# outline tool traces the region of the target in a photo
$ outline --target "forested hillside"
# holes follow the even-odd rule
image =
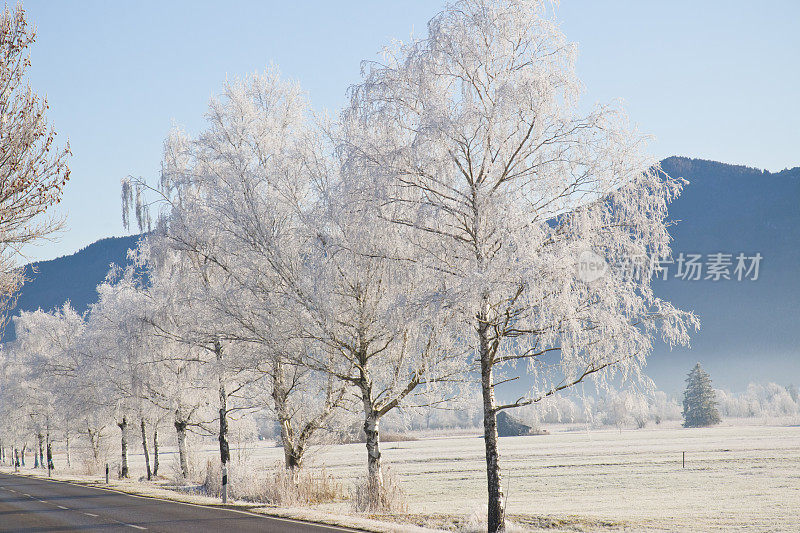
[[[662,389],[674,392],[682,390],[684,373],[700,360],[721,385],[742,390],[750,381],[797,381],[800,371],[800,317],[797,311],[800,280],[797,276],[800,252],[800,167],[772,173],[752,168],[696,159],[672,157],[662,162],[663,169],[672,176],[682,176],[689,181],[680,197],[670,205],[670,217],[678,223],[669,229],[674,241],[672,248],[674,255],[702,254],[705,268],[699,281],[675,279],[677,264],[668,265],[668,281],[655,280],[652,287],[657,294],[686,310],[693,310],[701,319],[701,330],[693,335],[691,348],[680,347],[670,351],[667,346],[657,345],[655,353],[648,363],[647,371]],[[731,254],[730,279],[707,279],[708,254]],[[739,252],[751,257],[761,253],[757,279],[737,280],[734,271]]]
[[[28,280],[23,287],[13,314],[17,314],[21,311],[32,311],[39,309],[48,311],[61,306],[68,300],[79,313],[86,311],[89,305],[97,300],[96,286],[106,277],[111,264],[126,265],[128,249],[135,247],[139,235],[101,239],[70,255],[51,260],[32,263],[25,266],[25,273]],[[13,324],[9,324],[3,334],[3,341],[14,340]]]

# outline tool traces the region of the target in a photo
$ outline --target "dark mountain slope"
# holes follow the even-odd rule
[[[31,263],[25,267],[26,276],[29,280],[23,287],[13,314],[17,315],[21,311],[33,311],[40,308],[47,311],[60,307],[68,300],[78,312],[84,312],[97,298],[96,286],[105,279],[112,263],[122,266],[128,264],[127,255],[128,249],[135,247],[140,236],[132,236],[107,238],[95,242],[73,254],[46,261]],[[3,341],[12,340],[15,336],[11,323],[3,334]]]
[[[672,350],[658,347],[648,366],[648,372],[662,389],[678,391],[683,385],[683,377],[700,360],[718,384],[738,388],[753,380],[773,380],[781,383],[800,382],[800,215],[800,167],[773,174],[756,169],[696,159],[672,157],[662,162],[663,169],[670,175],[683,177],[690,181],[679,198],[670,207],[670,218],[679,222],[671,230],[674,255],[692,253],[705,255],[720,252],[733,254],[734,267],[736,254],[743,252],[749,257],[759,253],[763,256],[757,281],[713,280],[693,281],[674,279],[675,265],[669,265],[669,280],[653,282],[656,293],[686,310],[692,310],[701,318],[701,330],[693,336],[692,348]]]

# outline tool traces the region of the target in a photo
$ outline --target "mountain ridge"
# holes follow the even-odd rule
[[[140,235],[117,237],[107,237],[91,243],[72,254],[62,256],[49,260],[32,262],[23,266],[26,281],[19,294],[12,316],[16,316],[22,311],[34,311],[38,309],[49,311],[61,307],[68,300],[79,313],[87,311],[90,305],[97,300],[96,286],[104,280],[112,264],[123,266],[128,264],[127,251],[131,248],[135,247]],[[3,343],[14,339],[13,323],[8,323],[1,336]]]
[[[800,264],[800,167],[788,168],[776,173],[743,165],[733,165],[703,159],[674,156],[663,160],[660,165],[667,174],[689,180],[682,193],[669,207],[669,218],[677,223],[670,228],[674,258],[680,253],[708,255],[717,253],[763,255],[758,280],[653,280],[653,292],[682,309],[695,312],[701,320],[701,330],[692,335],[692,348],[677,347],[673,349],[657,344],[645,370],[661,389],[674,393],[682,389],[684,375],[700,360],[717,383],[735,389],[742,389],[752,380],[800,382],[800,278],[796,273]],[[69,300],[79,312],[84,312],[97,299],[96,286],[103,281],[112,263],[122,266],[128,264],[127,250],[135,246],[140,235],[101,239],[84,247],[74,254],[26,265],[26,273],[32,280],[23,287],[14,314],[39,308],[49,311]],[[13,340],[13,326],[8,326],[3,339]]]

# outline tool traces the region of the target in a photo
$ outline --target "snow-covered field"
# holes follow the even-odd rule
[[[759,531],[783,531],[800,529],[800,427],[736,427],[701,429],[667,429],[580,431],[555,433],[549,436],[501,438],[501,454],[508,514],[513,515],[580,515],[638,527],[727,531],[748,528]],[[483,444],[480,438],[452,438],[387,444],[383,456],[400,477],[409,500],[409,510],[414,513],[483,514],[485,505]],[[324,453],[325,464],[345,476],[356,476],[362,468],[360,446],[342,446]],[[682,454],[686,451],[686,467],[682,468]]]
[[[706,429],[682,429],[674,423],[640,430],[554,428],[552,435],[501,438],[501,455],[508,514],[516,524],[534,524],[543,517],[558,519],[570,528],[597,530],[605,529],[727,531],[735,530],[788,531],[800,529],[800,426],[723,425]],[[382,444],[384,463],[400,480],[408,501],[409,520],[422,524],[433,525],[447,523],[446,517],[459,517],[462,522],[479,522],[485,511],[483,443],[477,435],[433,438]],[[365,451],[361,443],[315,448],[307,458],[307,468],[324,467],[347,487],[353,485],[365,469]],[[273,465],[282,459],[282,450],[260,442],[245,449],[249,464]],[[317,510],[338,514],[350,512],[347,502],[320,505]],[[134,477],[142,472],[141,455],[131,457]],[[173,459],[164,454],[161,462],[168,472]],[[210,446],[199,454],[214,457],[214,447]],[[686,465],[682,466],[682,453],[686,451]]]

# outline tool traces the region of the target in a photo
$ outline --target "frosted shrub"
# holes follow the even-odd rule
[[[105,471],[105,461],[100,458],[96,459],[90,455],[81,458],[79,462],[79,467],[78,471],[82,474],[92,476],[101,474],[104,475]]]
[[[202,484],[206,478],[207,467],[203,462],[203,458],[187,449],[187,466],[188,474],[186,479],[183,479],[180,464],[179,458],[176,454],[170,464],[170,476],[172,483],[179,486],[187,484]]]
[[[253,469],[241,464],[229,464],[229,482],[228,493],[230,498],[238,500],[257,502],[285,507],[303,505],[311,505],[344,499],[344,491],[340,483],[323,469],[301,469],[293,473],[286,469],[282,463],[276,463],[272,469]],[[203,490],[210,495],[221,496],[221,466],[218,461],[208,460]]]
[[[344,491],[342,485],[331,475],[324,470],[302,470],[294,474],[279,464],[268,479],[265,489],[268,502],[278,505],[315,504],[344,499]]]
[[[403,513],[407,511],[406,497],[401,488],[399,480],[387,467],[383,473],[383,483],[378,483],[368,476],[363,478],[356,484],[352,493],[351,502],[353,509],[357,512],[386,513]]]

